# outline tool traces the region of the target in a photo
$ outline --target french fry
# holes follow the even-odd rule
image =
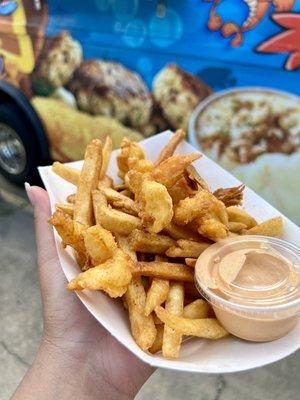
[[[191,267],[195,267],[197,260],[196,258],[185,258],[185,261],[186,265],[187,265]]]
[[[244,210],[244,209],[233,206],[229,206],[231,207],[227,207],[227,212],[229,220],[229,222],[237,222],[245,224],[247,227],[249,229],[257,225],[257,221],[249,214]]]
[[[107,175],[106,175],[100,180],[99,181],[99,185],[103,187],[112,188],[113,186],[113,179]]]
[[[70,203],[65,204],[63,203],[58,203],[56,204],[55,205],[56,209],[61,211],[71,216],[73,216],[74,212],[74,205]]]
[[[173,215],[173,209],[172,200],[165,186],[161,184],[154,181],[149,181],[145,180],[142,184],[141,188],[137,197],[137,199],[141,207],[141,212],[140,210],[139,215],[142,220],[143,225],[149,232],[156,233],[160,232],[161,230],[171,222]]]
[[[80,175],[80,170],[70,167],[59,162],[54,162],[52,166],[52,171],[67,181],[77,186],[78,184],[79,179]]]
[[[155,167],[151,174],[152,178],[159,183],[163,185],[168,189],[172,187],[176,183],[183,173],[187,166],[197,159],[201,158],[202,155],[198,153],[192,153],[185,155],[175,155],[165,160]]]
[[[109,163],[113,147],[112,138],[111,140],[110,136],[107,136],[102,150],[102,164],[99,178],[101,180],[105,177]]]
[[[155,339],[152,345],[149,349],[150,354],[154,354],[162,350],[163,340],[164,329],[164,325],[162,324],[160,324],[156,326],[156,329],[157,331]]]
[[[129,317],[130,321],[132,334],[138,345],[144,350],[146,350],[153,346],[157,336],[153,318],[153,314],[146,316],[145,313],[146,296],[145,289],[140,278],[137,277],[132,279],[129,284],[128,289],[123,298],[129,313]],[[132,260],[135,263],[137,259],[135,252],[130,249],[127,238],[123,236],[117,235],[117,241],[120,247]]]
[[[168,296],[169,290],[169,281],[167,280],[162,279],[158,278],[153,278],[151,285],[147,293],[145,308],[145,314],[146,316],[150,315],[155,308],[156,306],[160,305],[165,302]]]
[[[250,229],[245,231],[245,234],[252,235],[256,235],[269,236],[274,237],[282,235],[283,231],[283,219],[280,215],[279,217],[272,218],[260,224],[255,226]]]
[[[128,237],[122,235],[116,234],[116,239],[119,246],[135,263],[137,260],[136,252],[131,249],[129,242]]]
[[[238,233],[246,229],[247,229],[247,225],[241,222],[237,222],[229,221],[228,225],[229,231],[234,233]]]
[[[179,226],[173,222],[172,222],[166,226],[163,230],[163,233],[166,233],[174,239],[176,240],[183,239],[192,240],[197,241],[201,239],[200,235],[196,232],[192,231],[192,230],[185,226],[183,227]]]
[[[141,220],[137,217],[125,213],[121,211],[108,208],[105,196],[101,193],[99,191],[95,190],[92,195],[93,197],[93,203],[96,222],[102,226],[106,229],[114,233],[117,233],[121,235],[127,235],[133,230],[137,228],[141,227]]]
[[[170,327],[165,324],[164,328],[162,350],[163,356],[167,358],[178,358],[182,340],[182,335]],[[183,314],[184,298],[184,288],[182,283],[176,283],[171,284],[167,300],[166,301],[165,308],[167,311],[169,313],[176,316],[180,316]]]
[[[157,277],[159,278],[177,281],[188,282],[194,282],[194,275],[192,270],[184,264],[180,264],[165,262],[151,261],[153,262],[138,262],[137,267],[133,275],[140,276]]]
[[[215,318],[192,319],[186,318],[179,316],[173,315],[160,306],[155,308],[155,311],[158,317],[169,327],[175,330],[179,333],[183,335],[193,336],[205,338],[210,339],[219,339],[224,337],[228,335],[228,333],[218,322]]]
[[[154,165],[159,165],[159,164],[167,159],[171,156],[172,156],[177,147],[181,141],[185,138],[186,134],[184,130],[180,129],[173,134],[173,135],[165,147],[161,151],[157,160]]]
[[[162,254],[170,247],[175,243],[173,239],[165,235],[151,233],[135,229],[131,232],[128,237],[129,243],[132,250],[143,253]]]
[[[125,299],[128,309],[131,328],[131,331],[134,338],[139,347],[144,350],[148,350],[153,344],[155,340],[156,336],[156,328],[153,319],[152,315],[146,316],[144,310],[145,310],[146,296],[145,290],[140,278],[135,276],[130,283],[127,290],[125,294]]]
[[[185,318],[196,319],[207,318],[209,314],[210,310],[210,306],[209,306],[208,302],[202,299],[197,299],[184,307],[183,313],[183,317]]]
[[[102,146],[100,140],[94,139],[87,147],[85,154],[84,162],[78,183],[78,187],[76,195],[74,210],[74,220],[84,225],[89,226],[93,225],[93,216],[92,193],[93,189],[97,188],[102,161]]]
[[[68,290],[81,290],[85,289],[94,290],[102,290],[109,294],[109,296],[113,298],[122,296],[127,290],[132,278],[131,272],[133,268],[132,265],[132,261],[129,256],[125,254],[122,250],[116,250],[113,257],[95,267],[81,273],[68,284]]]
[[[170,247],[166,252],[167,257],[184,258],[198,258],[201,253],[211,245],[211,243],[209,242],[198,242],[190,240],[180,239],[179,239],[174,246]]]
[[[117,250],[117,246],[113,236],[111,232],[105,229],[99,225],[95,225],[87,229],[83,234],[85,247],[87,252],[91,259],[94,266],[98,265],[106,261],[113,256],[114,252]]]

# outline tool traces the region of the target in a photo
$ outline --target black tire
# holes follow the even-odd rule
[[[17,105],[11,102],[0,104],[0,171],[9,181],[20,185],[27,181],[31,183],[36,183],[38,179],[37,167],[38,163],[38,146],[36,138],[32,128],[26,117]]]

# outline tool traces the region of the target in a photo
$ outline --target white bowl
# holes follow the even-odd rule
[[[202,113],[204,109],[211,105],[211,103],[219,99],[228,95],[237,93],[250,92],[269,93],[290,98],[300,103],[300,97],[285,91],[264,87],[248,86],[246,87],[241,87],[220,91],[209,96],[201,102],[197,106],[192,113],[190,118],[189,123],[188,135],[189,141],[192,145],[202,151],[202,149],[197,137],[197,132],[196,125],[198,117]]]

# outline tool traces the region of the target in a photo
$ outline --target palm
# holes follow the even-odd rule
[[[41,288],[44,308],[44,333],[45,339],[51,342],[69,357],[74,358],[80,367],[85,362],[88,366],[88,377],[94,386],[97,382],[97,376],[101,373],[106,382],[122,393],[130,393],[142,384],[153,370],[144,364],[121,345],[103,328],[85,308],[75,294],[66,290],[66,279],[61,269],[55,247],[52,228],[46,223],[50,213],[49,200],[46,192],[39,188],[34,188],[35,194],[40,211],[36,223],[36,229]]]

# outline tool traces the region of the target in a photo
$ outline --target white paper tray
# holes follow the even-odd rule
[[[145,362],[153,366],[183,371],[203,373],[225,373],[245,370],[265,365],[281,359],[295,352],[300,346],[300,324],[288,335],[278,340],[267,343],[253,343],[240,340],[234,337],[230,337],[216,341],[205,340],[197,338],[185,341],[180,352],[180,358],[174,361],[165,359],[159,354],[153,356],[142,351],[135,343],[130,333],[128,317],[120,302],[109,298],[100,292],[84,291],[78,293],[78,297],[93,315],[113,336],[133,353]],[[225,187],[236,186],[241,182],[204,155],[200,160],[195,161],[194,165],[213,190],[219,187]],[[75,187],[61,178],[51,171],[51,166],[39,168],[40,175],[49,194],[53,211],[56,202],[64,202],[67,196],[75,192]],[[251,190],[246,187],[244,197],[244,206],[259,222],[282,214]],[[62,248],[59,236],[55,233],[56,246],[60,262],[68,281],[75,277],[80,271],[71,250]],[[170,138],[172,132],[168,131],[140,142],[148,159],[155,160],[160,150]],[[285,217],[284,239],[300,246],[300,229]],[[108,173],[112,178],[118,181],[117,175],[116,158],[118,151],[114,151],[111,158]],[[185,142],[178,146],[177,153],[188,153],[198,151],[189,144]],[[69,163],[76,168],[81,168],[82,162]]]

